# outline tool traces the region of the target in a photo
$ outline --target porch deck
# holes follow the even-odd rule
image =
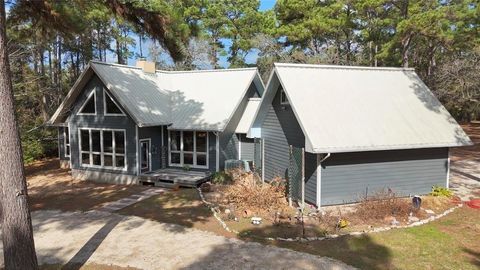
[[[156,186],[169,186],[178,185],[184,187],[197,187],[201,184],[209,180],[211,176],[211,172],[195,171],[186,171],[181,169],[168,168],[164,169],[160,169],[152,172],[144,173],[140,175],[140,182],[147,183],[152,183]]]

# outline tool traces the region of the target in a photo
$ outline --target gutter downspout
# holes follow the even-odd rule
[[[219,156],[220,152],[219,145],[219,132],[217,131],[215,131],[213,132],[216,137],[216,172],[219,172],[220,171],[219,164],[220,160],[219,162]]]
[[[321,185],[322,187],[321,180],[321,163],[328,159],[331,155],[331,153],[327,153],[324,157],[320,159],[320,155],[318,153],[317,158],[317,170],[316,174],[317,180],[317,192],[316,196],[317,204],[317,209],[321,209]]]
[[[320,161],[319,159],[319,163],[321,163],[328,159],[331,155],[331,153],[327,153]]]

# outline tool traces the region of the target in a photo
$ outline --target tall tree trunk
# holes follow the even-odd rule
[[[409,51],[412,34],[408,34],[407,36],[402,39],[402,66],[406,68],[408,68],[409,64]]]
[[[0,163],[3,167],[0,171],[0,182],[2,194],[1,198],[2,220],[2,233],[5,269],[38,269],[38,265],[35,251],[31,218],[28,205],[28,200],[26,181],[24,173],[23,160],[20,140],[14,108],[13,90],[8,59],[8,54],[6,45],[6,30],[5,7],[4,0],[0,0],[0,104],[0,135],[2,139],[0,141]]]
[[[57,93],[56,102],[55,106],[58,106],[61,102],[62,96],[63,98],[62,87],[62,38],[58,35],[57,42],[57,65],[55,66],[56,70],[56,85]]]
[[[40,48],[40,77],[39,84],[40,82],[41,103],[40,107],[41,111],[41,115],[44,122],[47,122],[49,118],[48,109],[48,105],[47,88],[45,77],[45,71],[44,54],[45,52],[42,44]]]
[[[122,51],[120,43],[117,37],[116,40],[116,44],[117,60],[118,64],[122,64],[123,63],[122,59],[122,55],[121,51]]]
[[[143,34],[140,33],[139,36],[139,46],[140,58],[143,58],[143,53],[142,44]]]

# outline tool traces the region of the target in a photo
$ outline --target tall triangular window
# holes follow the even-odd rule
[[[80,114],[96,114],[96,106],[95,90],[93,90],[85,102],[82,106],[79,111]]]
[[[124,115],[123,111],[122,111],[116,103],[108,93],[104,89],[104,111],[105,115]]]

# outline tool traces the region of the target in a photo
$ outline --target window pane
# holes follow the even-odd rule
[[[69,129],[67,128],[65,128],[65,140],[66,144],[69,144]]]
[[[174,164],[180,164],[180,153],[171,153],[171,163]]]
[[[196,151],[199,152],[206,152],[207,150],[207,133],[205,132],[196,132]]]
[[[111,98],[108,93],[105,92],[105,97],[106,113],[109,114],[122,114],[122,112],[120,109],[114,102]]]
[[[104,155],[104,166],[109,166],[109,167],[113,166],[113,156],[111,155]]]
[[[141,145],[141,168],[148,168],[149,166],[149,154],[148,143],[146,142],[142,142]]]
[[[81,135],[81,151],[90,151],[89,146],[89,131],[87,130],[82,130],[80,131]]]
[[[83,165],[90,165],[90,155],[88,154],[82,153],[82,161],[81,161]]]
[[[96,113],[95,104],[95,96],[93,93],[88,100],[87,100],[82,109],[80,112],[81,113],[95,114]]]
[[[100,166],[101,164],[101,155],[99,154],[94,154],[92,155],[93,161],[93,165],[95,165]]]
[[[99,152],[101,151],[100,142],[100,131],[98,130],[93,130],[91,131],[92,141],[92,152]]]
[[[174,151],[180,151],[180,145],[181,135],[180,131],[170,131],[170,149]]]
[[[103,140],[104,152],[109,153],[113,153],[112,135],[112,132],[110,131],[104,131],[103,134]]]
[[[183,134],[183,150],[186,151],[194,151],[193,132],[191,131],[184,131]]]
[[[115,131],[115,149],[116,153],[119,153],[124,154],[125,152],[125,143],[124,132],[122,131]]]
[[[206,155],[202,154],[197,154],[197,165],[201,166],[205,166],[207,165],[206,160]]]
[[[68,144],[66,147],[66,151],[65,155],[68,156],[70,155],[70,147]]]
[[[118,167],[123,168],[125,165],[125,160],[124,156],[118,156],[117,154],[116,159],[116,167]]]
[[[193,154],[185,153],[184,154],[184,164],[189,165],[193,165]]]

